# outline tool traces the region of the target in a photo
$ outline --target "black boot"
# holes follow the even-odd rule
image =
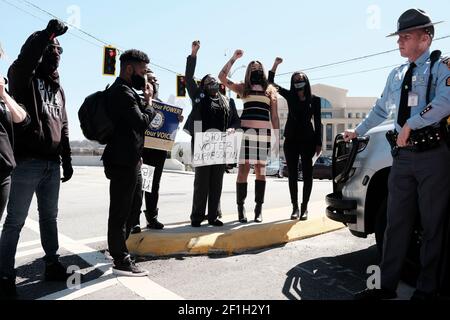
[[[245,210],[245,200],[247,196],[248,183],[237,183],[237,200],[238,210],[239,222],[242,223],[247,223],[248,221]]]
[[[50,282],[63,282],[68,280],[74,273],[74,271],[73,271],[69,273],[66,267],[62,265],[59,261],[54,261],[56,262],[46,262],[45,269],[45,281]]]
[[[145,211],[144,210],[147,221],[147,227],[148,229],[157,230],[163,230],[165,226],[161,223],[158,221],[158,217],[159,209],[156,209],[152,212]]]
[[[291,216],[291,220],[298,220],[300,217],[300,212],[299,208],[298,203],[293,203],[293,212]]]
[[[255,180],[255,200],[256,204],[255,211],[255,222],[257,223],[261,223],[263,222],[262,213],[262,206],[264,202],[266,185],[266,181]]]
[[[16,300],[17,298],[16,283],[15,277],[14,279],[10,279],[5,277],[6,278],[0,278],[0,301],[7,300]]]
[[[301,214],[300,219],[301,221],[305,221],[308,220],[308,209],[307,211],[308,204],[302,204],[301,207]]]

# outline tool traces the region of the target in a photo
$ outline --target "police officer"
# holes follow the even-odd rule
[[[396,291],[404,260],[406,256],[417,213],[419,211],[423,229],[423,241],[421,251],[421,272],[417,283],[417,287],[412,299],[422,299],[435,298],[438,287],[439,262],[441,257],[445,217],[447,213],[448,195],[450,191],[450,150],[444,142],[442,125],[442,120],[450,115],[450,71],[440,54],[431,53],[430,49],[434,35],[434,24],[427,13],[419,9],[410,9],[401,16],[398,22],[398,31],[388,36],[397,36],[401,57],[408,58],[408,62],[394,69],[389,76],[384,92],[365,121],[356,128],[355,132],[346,132],[344,136],[347,142],[362,135],[388,118],[392,107],[396,107],[396,115],[395,126],[398,133],[393,164],[389,180],[388,216],[381,266],[381,289],[365,290],[354,297],[359,300],[374,299],[396,299]],[[421,146],[415,136],[424,132],[426,136],[420,136],[429,144]],[[434,142],[439,135],[440,143]]]

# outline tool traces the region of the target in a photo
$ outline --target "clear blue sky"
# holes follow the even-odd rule
[[[186,57],[190,53],[191,41],[198,39],[202,41],[196,76],[200,78],[207,73],[217,75],[235,49],[240,48],[246,52],[244,58],[236,64],[236,68],[255,59],[261,60],[267,69],[271,68],[275,56],[282,56],[286,62],[279,69],[280,73],[303,69],[396,48],[396,38],[385,38],[388,33],[395,31],[399,15],[410,7],[424,8],[435,20],[449,20],[444,24],[437,26],[437,37],[450,35],[450,19],[448,12],[448,0],[418,1],[357,0],[329,1],[280,0],[236,1],[184,0],[146,1],[142,0],[118,1],[71,1],[29,0],[40,7],[67,21],[79,22],[82,29],[111,44],[125,49],[137,48],[147,52],[153,62],[179,72],[184,73]],[[83,139],[79,126],[77,115],[78,108],[87,95],[103,88],[115,78],[102,76],[102,45],[73,29],[72,33],[98,45],[93,45],[70,34],[60,38],[64,51],[60,72],[67,97],[71,135],[72,140]],[[382,67],[404,62],[399,53],[395,52],[361,61],[307,72],[313,83],[322,83],[348,89],[350,96],[378,96],[382,91],[390,69],[343,77],[315,80],[320,78]],[[0,0],[0,10],[2,17],[0,40],[9,60],[0,60],[0,73],[5,74],[10,63],[16,58],[23,43],[32,32],[44,29],[50,17],[20,0],[6,0],[36,16],[32,17]],[[175,93],[175,75],[152,66],[161,82],[161,98],[165,100]],[[435,43],[432,47],[450,53],[450,38]],[[189,114],[191,108],[188,100],[181,100],[177,102],[185,107],[185,115]],[[234,80],[242,80],[245,70],[238,70],[234,76]],[[277,82],[284,83],[289,80],[289,76],[277,78]],[[179,135],[180,139],[185,140],[185,135]]]

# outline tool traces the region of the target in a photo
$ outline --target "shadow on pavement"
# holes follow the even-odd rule
[[[353,300],[353,294],[366,288],[366,281],[369,275],[366,272],[368,266],[375,265],[379,263],[376,246],[373,246],[367,249],[335,257],[326,257],[308,261],[298,265],[287,273],[287,277],[282,292],[289,300]]]
[[[46,282],[44,279],[45,265],[42,259],[40,258],[28,263],[20,266],[17,270],[17,276],[18,280],[17,289],[19,297],[19,300],[35,300],[60,291],[67,289],[67,284],[64,282]],[[81,270],[89,272],[81,277],[81,283],[85,283],[96,279],[102,276],[103,273],[97,269],[93,269],[93,267],[79,257],[79,256],[73,255],[65,255],[60,258],[61,263],[65,266],[76,266]]]

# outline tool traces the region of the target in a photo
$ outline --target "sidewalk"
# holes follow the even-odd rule
[[[345,225],[329,220],[325,215],[325,205],[323,201],[311,203],[309,208],[310,216],[309,221],[294,221],[288,220],[291,213],[291,207],[281,208],[263,211],[264,224],[257,224],[251,221],[247,224],[240,224],[237,220],[237,215],[225,215],[222,220],[226,226],[222,228],[209,227],[206,221],[202,228],[192,228],[189,222],[168,225],[164,231],[145,230],[140,234],[132,235],[128,241],[127,245],[131,253],[136,255],[157,257],[181,255],[229,254],[240,253],[252,250],[272,247],[342,229]],[[248,218],[253,219],[253,212],[248,212]],[[246,209],[250,211],[250,205]]]

